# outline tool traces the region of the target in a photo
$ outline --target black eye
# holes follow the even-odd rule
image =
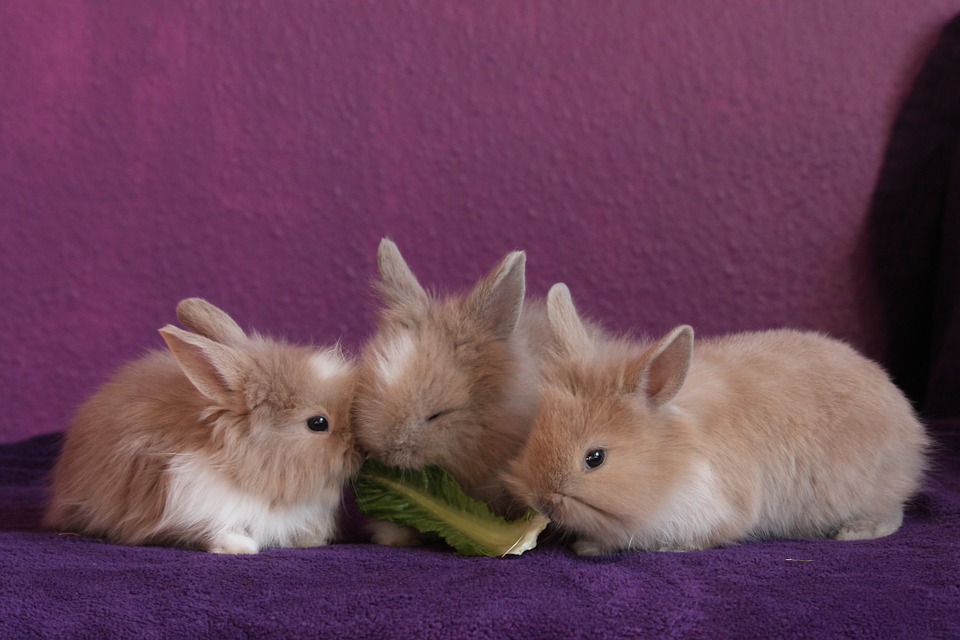
[[[605,451],[602,449],[595,449],[588,451],[584,459],[586,466],[590,469],[594,469],[599,467],[605,462]]]
[[[445,415],[450,412],[448,411],[440,411],[433,414],[427,418],[427,422],[431,422],[439,418],[444,415]]]
[[[310,430],[316,432],[326,432],[329,428],[329,421],[325,416],[319,415],[308,418],[306,422],[307,425]]]

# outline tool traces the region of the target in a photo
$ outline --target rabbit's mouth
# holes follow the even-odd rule
[[[380,457],[381,461],[390,466],[404,470],[415,471],[421,470],[425,465],[424,461],[415,452],[414,448],[402,445],[398,445],[385,450]]]
[[[624,524],[623,519],[615,513],[608,511],[574,495],[558,493],[550,512],[540,511],[562,526],[583,534],[594,535],[599,531],[607,532],[614,528],[622,528]]]

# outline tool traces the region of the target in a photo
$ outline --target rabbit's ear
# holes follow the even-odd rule
[[[160,332],[181,369],[194,386],[206,397],[212,401],[222,404],[228,404],[233,397],[243,389],[249,366],[248,359],[242,352],[199,335],[188,332],[168,324]]]
[[[190,330],[209,339],[225,344],[236,344],[245,340],[247,336],[242,329],[227,313],[201,298],[188,298],[180,302],[177,306],[177,316],[180,323]]]
[[[625,377],[625,386],[627,391],[643,394],[650,405],[654,407],[660,406],[672,400],[680,390],[686,379],[692,359],[694,332],[690,325],[682,325],[673,330],[628,366]]]
[[[547,298],[547,312],[550,328],[560,347],[568,353],[574,353],[585,348],[589,341],[587,331],[577,312],[568,287],[563,283],[555,283],[549,291]]]
[[[427,302],[428,296],[404,260],[396,244],[387,238],[382,238],[378,250],[378,265],[381,276],[381,280],[378,287],[382,296],[390,307],[402,307],[411,304],[422,304]]]
[[[497,266],[482,280],[478,283],[466,300],[465,309],[471,319],[484,329],[491,332],[497,337],[506,339],[512,333],[518,322],[522,308],[525,292],[525,254],[521,251],[514,251],[505,256]]]

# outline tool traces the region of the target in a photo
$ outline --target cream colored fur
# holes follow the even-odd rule
[[[557,284],[548,296],[549,318],[557,340],[557,362],[544,370],[545,386],[536,422],[523,454],[513,463],[505,481],[525,502],[580,538],[574,549],[591,555],[623,549],[668,550],[701,549],[753,538],[832,537],[841,540],[865,539],[891,534],[901,525],[903,505],[920,486],[929,440],[909,403],[881,368],[843,343],[818,334],[786,330],[740,334],[694,343],[692,329],[680,326],[656,344],[594,338],[583,331],[566,287]],[[593,470],[585,465],[585,455],[596,448],[605,451],[605,462]]]

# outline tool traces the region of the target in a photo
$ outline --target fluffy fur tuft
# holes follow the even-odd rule
[[[248,336],[223,312],[200,299],[189,299],[178,307],[179,318],[193,333],[169,325],[160,331],[170,351],[155,351],[125,366],[81,407],[73,421],[53,473],[52,496],[45,523],[56,529],[103,537],[124,544],[165,544],[223,553],[255,553],[262,547],[323,545],[334,538],[343,485],[358,469],[360,462],[348,421],[355,377],[352,365],[334,348],[299,347],[254,335]],[[330,427],[324,431],[311,431],[306,420],[324,415]]]
[[[544,369],[545,385],[536,422],[524,451],[513,463],[504,480],[512,491],[563,529],[580,536],[574,547],[579,554],[594,554],[626,549],[663,550],[703,549],[752,538],[789,537],[832,537],[842,541],[888,535],[901,526],[903,505],[919,488],[930,441],[907,400],[881,368],[842,343],[818,334],[786,330],[741,334],[694,343],[690,327],[679,327],[655,344],[599,339],[584,332],[566,287],[557,284],[548,295],[549,320],[554,333],[557,361]]]
[[[380,274],[379,290],[384,303],[377,332],[364,348],[354,409],[356,435],[360,446],[372,456],[388,465],[412,469],[438,464],[456,478],[466,492],[503,512],[511,501],[504,494],[499,478],[508,461],[522,449],[535,413],[539,372],[531,343],[544,338],[546,322],[541,305],[524,305],[524,253],[510,252],[470,293],[437,298],[426,293],[402,258],[395,244],[384,238],[378,252]]]

